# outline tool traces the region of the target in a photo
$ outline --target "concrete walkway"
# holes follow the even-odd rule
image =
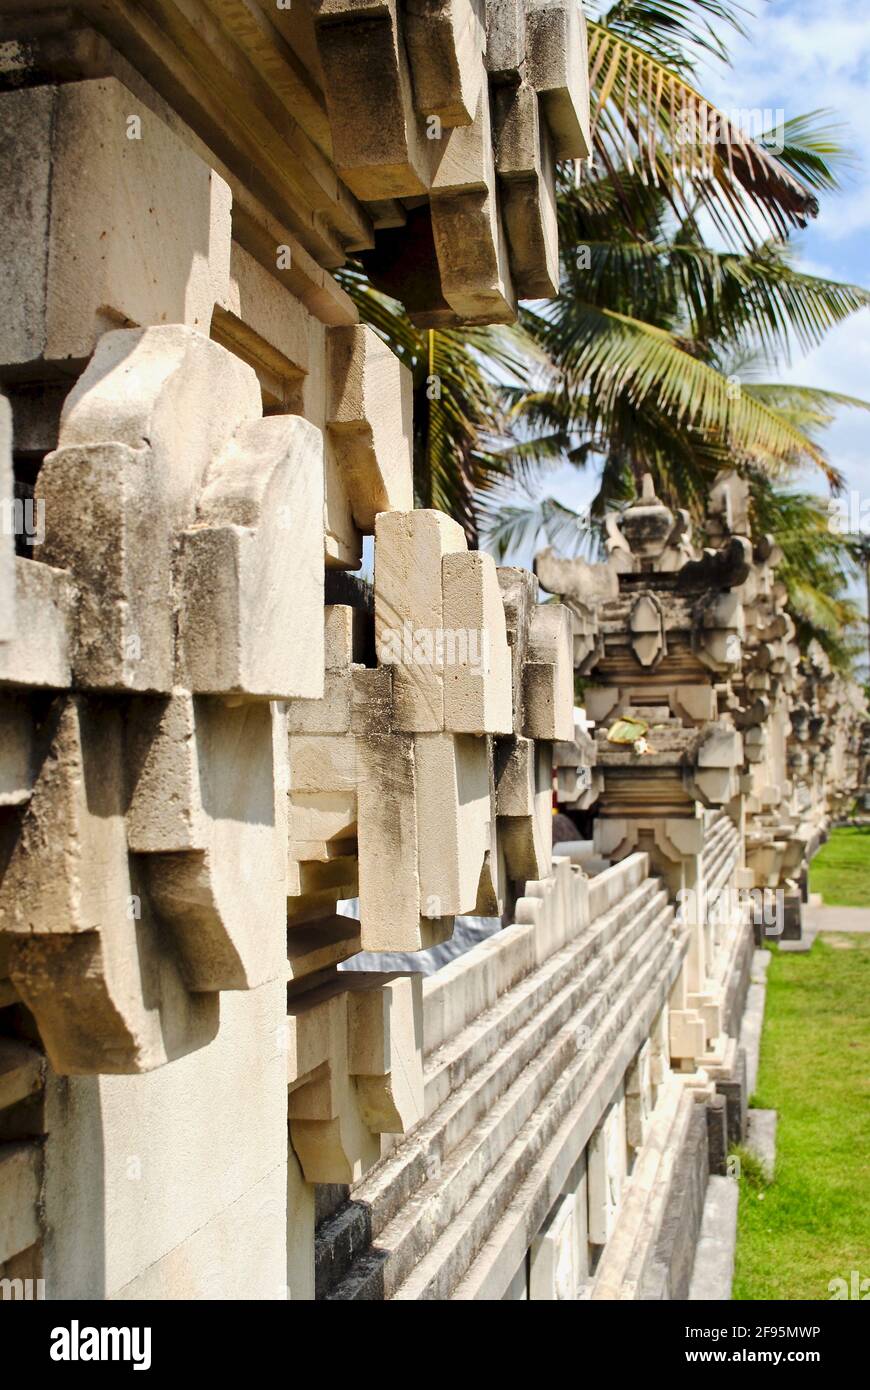
[[[804,910],[804,925],[815,934],[821,931],[836,932],[852,932],[870,934],[870,908],[861,908],[834,906],[817,906],[807,905]]]
[[[870,909],[835,906],[827,906],[812,902],[805,906],[803,912],[802,937],[800,941],[780,941],[779,950],[786,953],[809,953],[816,936],[821,932],[870,933]]]

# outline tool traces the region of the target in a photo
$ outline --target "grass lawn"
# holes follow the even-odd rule
[[[834,828],[829,839],[812,860],[810,868],[810,891],[821,895],[826,906],[870,907],[870,826]]]
[[[767,1186],[746,1164],[741,1184],[734,1300],[831,1299],[828,1282],[857,1270],[862,1278],[870,1278],[870,935],[827,934],[816,939],[810,954],[781,954],[774,949],[769,974],[758,1086],[752,1105],[778,1110],[775,1180]],[[842,884],[844,856],[854,854],[861,831],[836,831],[822,854],[840,855],[841,869],[826,868]],[[870,839],[866,839],[860,874],[870,884]],[[853,897],[827,897],[827,902],[853,904]]]

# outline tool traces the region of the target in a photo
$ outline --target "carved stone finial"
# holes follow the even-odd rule
[[[664,553],[674,527],[674,514],[656,496],[651,475],[645,473],[642,483],[640,500],[629,505],[617,520],[616,525],[635,556],[642,560],[656,560]]]

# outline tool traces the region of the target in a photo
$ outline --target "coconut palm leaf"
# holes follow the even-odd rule
[[[763,474],[750,474],[754,535],[772,534],[784,555],[775,573],[787,588],[789,607],[797,625],[799,642],[803,650],[813,638],[819,642],[838,668],[847,670],[853,658],[855,630],[860,614],[856,604],[844,595],[844,579],[859,574],[859,560],[853,553],[849,539],[830,526],[830,511],[824,500],[799,491],[777,488]]]
[[[819,211],[815,193],[793,173],[790,164],[805,167],[822,186],[830,187],[836,177],[818,149],[801,154],[800,137],[809,138],[811,125],[792,132],[791,158],[785,161],[707,100],[687,78],[692,64],[675,62],[675,53],[661,48],[645,25],[639,7],[627,6],[587,25],[594,168],[622,188],[621,170],[661,190],[681,218],[705,210],[727,240],[748,247],[758,244],[757,214],[761,214],[771,233],[783,238],[791,228],[802,227]],[[697,26],[702,42],[710,26]],[[688,8],[683,15],[684,30],[690,27]],[[625,212],[631,213],[631,199],[624,197]]]
[[[512,464],[506,448],[506,414],[496,373],[506,381],[528,380],[535,360],[541,360],[541,350],[518,329],[477,327],[461,330],[431,330],[415,328],[400,304],[372,288],[357,267],[343,270],[338,276],[360,312],[360,317],[378,332],[410,371],[413,391],[413,453],[415,498],[418,505],[443,510],[461,523],[471,545],[477,545],[479,498],[505,477]]]
[[[549,317],[528,314],[525,320],[565,373],[568,394],[574,381],[585,380],[595,422],[611,413],[620,397],[633,409],[652,396],[659,410],[690,430],[705,434],[746,461],[775,458],[783,469],[808,464],[820,468],[832,482],[837,477],[821,449],[785,417],[729,381],[727,377],[687,350],[673,333],[632,316],[563,295]]]
[[[839,173],[857,165],[857,157],[842,141],[847,128],[843,123],[830,120],[832,114],[828,109],[821,108],[794,117],[785,122],[781,130],[766,132],[760,139],[770,147],[775,141],[778,146],[777,156],[779,163],[787,168],[805,185],[816,192],[833,191],[839,186]]]
[[[742,346],[758,348],[770,357],[788,357],[794,344],[804,352],[817,345],[831,328],[870,303],[870,292],[858,286],[808,274],[793,265],[788,248],[772,241],[746,254],[719,251],[703,245],[618,239],[597,240],[583,239],[584,258],[566,257],[564,290],[610,308],[624,308],[650,322],[668,328],[680,320],[686,336],[704,343],[726,342],[731,353]]]
[[[723,62],[728,62],[728,50],[722,30],[728,29],[745,36],[743,18],[748,12],[742,4],[726,4],[723,0],[621,0],[603,12],[600,19],[612,33],[641,44],[645,51],[680,72],[693,73],[696,67],[695,52],[701,52]]]

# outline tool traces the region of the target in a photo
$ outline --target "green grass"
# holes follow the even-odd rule
[[[832,832],[830,838],[813,859],[810,868],[810,891],[821,894],[825,905],[855,907],[870,907],[870,826],[836,828]]]
[[[776,1169],[773,1182],[766,1185],[755,1169],[744,1170],[741,1182],[737,1252],[733,1297],[738,1300],[795,1299],[830,1300],[829,1281],[855,1270],[864,1278],[870,1276],[870,992],[870,936],[831,934],[817,938],[809,954],[781,954],[775,949],[770,963],[758,1089],[752,1105],[778,1110]]]

